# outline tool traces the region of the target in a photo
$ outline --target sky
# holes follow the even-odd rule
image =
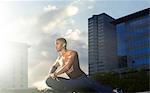
[[[56,38],[62,37],[66,38],[68,42],[68,48],[78,51],[81,69],[88,74],[88,18],[92,17],[92,15],[96,15],[98,14],[105,13],[111,16],[116,19],[135,12],[148,8],[150,5],[150,0],[19,0],[0,0],[0,41],[2,42],[9,41],[22,42],[31,46],[28,50],[28,77],[29,87],[35,86],[45,79],[44,78],[47,74],[53,63],[57,57],[57,53],[54,46]]]

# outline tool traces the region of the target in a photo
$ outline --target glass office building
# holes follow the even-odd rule
[[[89,50],[88,54],[89,60],[89,75],[98,72],[102,72],[116,70],[116,71],[120,69],[117,68],[124,68],[128,67],[133,68],[145,68],[145,67],[149,69],[150,65],[150,8],[148,8],[141,11],[116,19],[115,19],[108,15],[104,13],[98,15],[94,15],[90,18],[88,20],[88,36]]]
[[[115,68],[117,68],[117,61],[116,54],[117,56],[116,47],[116,41],[115,24],[114,26],[111,22],[115,19],[104,13],[103,13],[99,15],[94,15],[90,18],[88,20],[88,44],[89,49],[88,53],[89,63],[89,75],[99,72],[103,72],[110,71]]]
[[[150,8],[143,10],[126,16],[118,19],[112,22],[116,25],[117,37],[117,52],[118,56],[127,56],[127,63],[128,67],[137,68],[143,66],[149,66],[150,62],[150,13]]]

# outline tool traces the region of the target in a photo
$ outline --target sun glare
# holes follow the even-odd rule
[[[14,28],[11,27],[12,23],[11,25],[11,19],[10,21],[11,16],[9,14],[9,10],[6,3],[2,3],[1,1],[0,6],[0,13],[1,11],[0,17],[0,21],[1,19],[0,24],[0,76],[5,73],[8,72],[10,66],[12,66],[9,64],[13,64],[11,62],[11,58],[13,54],[13,46],[12,48],[10,40],[11,41],[13,41],[9,39],[12,39],[11,36],[13,33],[12,33],[14,29]]]

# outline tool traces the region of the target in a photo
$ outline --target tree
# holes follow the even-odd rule
[[[149,71],[141,70],[139,71],[130,69],[128,72],[119,74],[120,73],[97,73],[92,75],[91,78],[100,83],[104,85],[111,86],[113,88],[114,88],[118,87],[123,89],[124,91],[129,92],[147,91],[150,91],[149,84]],[[121,78],[120,76],[121,74]]]

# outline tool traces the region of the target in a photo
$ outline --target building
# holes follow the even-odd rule
[[[149,69],[150,65],[150,8],[148,8],[141,11],[122,17],[121,18],[115,19],[108,15],[104,13],[98,15],[94,15],[90,18],[88,20],[88,34],[89,50],[88,54],[89,62],[89,75],[99,72],[105,72],[125,68],[131,68],[135,69],[144,68]]]
[[[116,44],[116,40],[115,25],[114,25],[110,22],[114,21],[114,18],[113,18],[108,15],[104,13],[103,13],[99,15],[94,15],[90,18],[88,20],[88,44],[89,50],[88,54],[89,66],[89,75],[99,72],[111,71],[113,69],[118,67],[117,61]]]
[[[1,60],[0,65],[0,88],[28,88],[28,50],[29,46],[23,43],[9,42],[7,43],[1,45],[3,46],[0,46],[1,53],[0,53],[1,55],[0,62]]]
[[[127,67],[127,56],[118,56],[118,62],[119,68],[123,68]]]
[[[117,38],[118,56],[127,56],[127,66],[133,68],[137,68],[141,67],[145,65],[148,67],[149,67],[150,61],[150,8],[144,10],[125,16],[120,18],[113,21],[112,23],[116,25]]]

